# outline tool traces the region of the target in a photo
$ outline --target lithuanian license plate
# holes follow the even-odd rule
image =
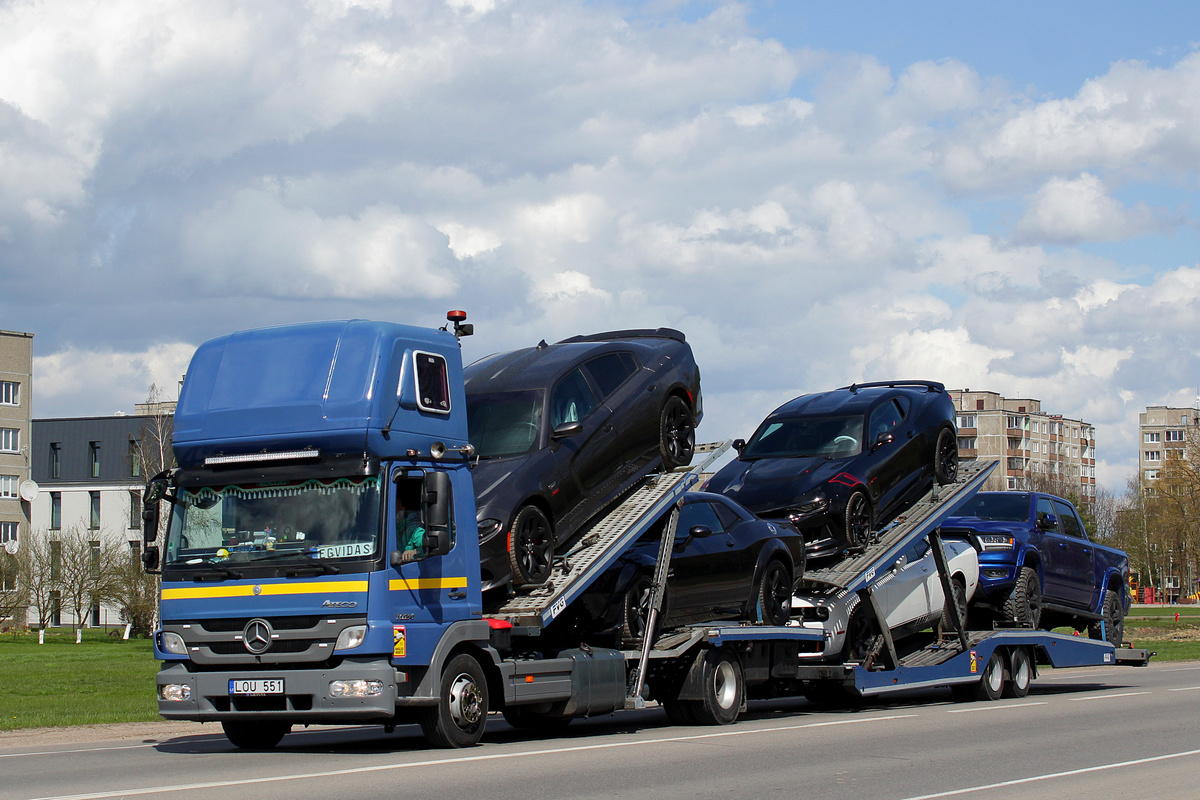
[[[229,679],[229,695],[276,695],[284,693],[284,679]]]

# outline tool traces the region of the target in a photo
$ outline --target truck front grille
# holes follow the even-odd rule
[[[163,621],[163,631],[179,633],[187,647],[189,657],[197,666],[208,667],[294,663],[317,663],[330,661],[338,637],[344,628],[366,624],[366,616],[308,616],[241,617],[217,619]],[[246,636],[251,638],[252,649],[247,647]],[[257,620],[253,628],[247,627]]]

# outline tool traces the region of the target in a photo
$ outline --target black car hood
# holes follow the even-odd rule
[[[767,458],[732,462],[720,470],[706,485],[705,490],[722,494],[736,500],[752,512],[761,513],[784,507],[799,501],[807,494],[826,483],[845,469],[849,459],[828,459],[824,457],[796,457],[792,458]]]
[[[536,451],[521,455],[481,460],[471,467],[471,477],[475,488],[477,509],[482,512],[488,510],[489,504],[500,496],[514,473],[519,473],[527,462],[535,455]],[[505,509],[507,514],[513,510],[506,504]],[[509,520],[505,519],[501,521],[507,524]]]

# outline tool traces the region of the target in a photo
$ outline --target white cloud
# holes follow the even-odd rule
[[[90,395],[93,403],[90,413],[111,414],[132,412],[135,403],[146,401],[152,383],[161,390],[165,399],[177,398],[178,383],[183,377],[195,349],[194,345],[178,342],[155,345],[142,352],[85,349],[72,346],[46,356],[36,356],[33,363],[35,395],[38,417],[50,417],[80,413],[72,408],[72,401],[81,394]]]
[[[1143,204],[1134,209],[1127,209],[1107,194],[1100,178],[1085,172],[1075,179],[1054,178],[1046,182],[1032,197],[1029,207],[1017,226],[1017,232],[1022,238],[1055,242],[1114,241],[1138,236],[1157,227],[1152,214]]]

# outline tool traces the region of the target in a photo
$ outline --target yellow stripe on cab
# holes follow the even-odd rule
[[[368,580],[269,584],[247,584],[178,588],[164,588],[161,593],[162,600],[231,598],[236,597],[269,596],[325,593],[368,592]]]
[[[454,589],[467,587],[467,577],[402,579],[394,579],[389,581],[389,589],[394,591],[405,590],[440,589]]]

